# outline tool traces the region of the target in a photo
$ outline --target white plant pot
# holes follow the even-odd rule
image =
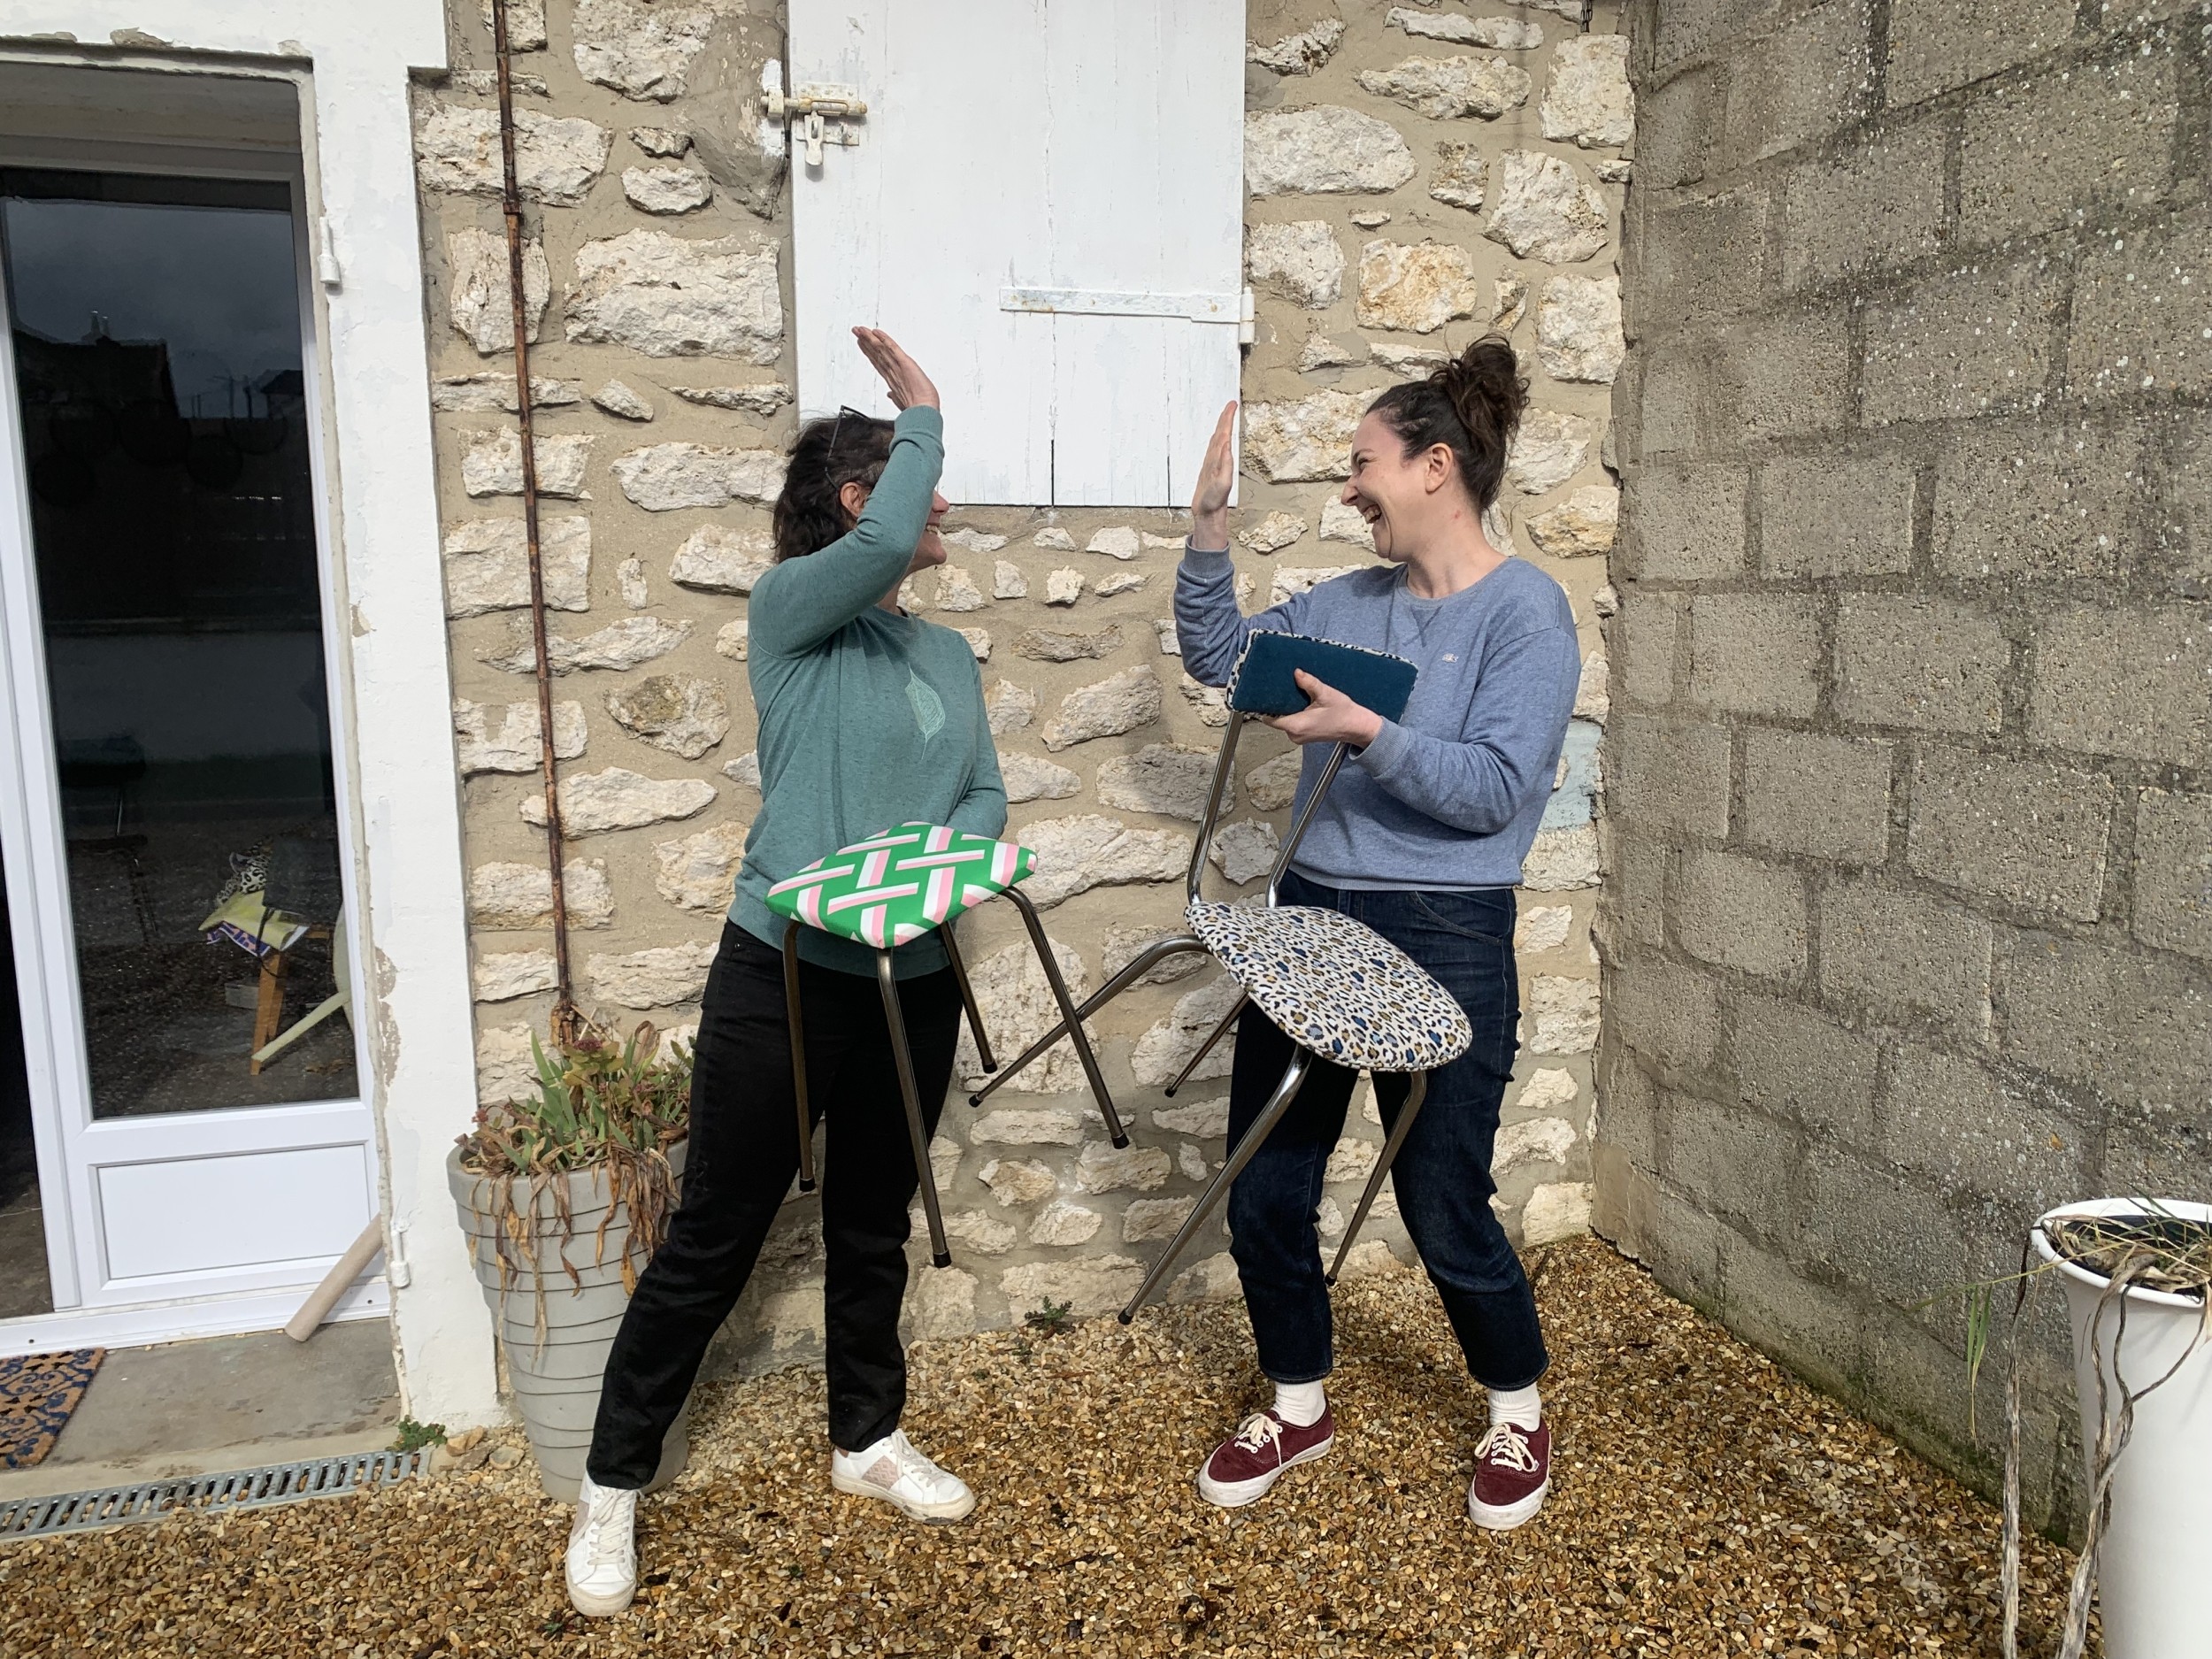
[[[549,1191],[532,1206],[527,1179],[511,1179],[514,1207],[527,1213],[538,1263],[509,1268],[503,1288],[496,1230],[488,1223],[495,1182],[461,1169],[457,1147],[446,1161],[449,1183],[478,1281],[492,1313],[515,1403],[525,1423],[544,1491],[558,1502],[573,1502],[578,1495],[604,1367],[628,1300],[620,1273],[620,1255],[628,1237],[628,1217],[618,1208],[602,1247],[595,1234],[611,1201],[603,1165],[564,1177],[573,1233],[563,1247],[557,1209]],[[687,1461],[687,1403],[664,1442],[661,1462],[649,1491],[673,1481]],[[680,1183],[688,1142],[671,1147],[668,1160]],[[540,1293],[545,1311],[542,1340],[536,1327]],[[560,1266],[563,1256],[576,1271],[573,1278]]]
[[[2092,1324],[2108,1280],[2055,1255],[2039,1225],[2031,1238],[2042,1260],[2055,1263],[2069,1301],[2085,1446],[2092,1456],[2099,1431],[2099,1367],[2102,1367],[2108,1410],[2118,1415],[2117,1375],[2137,1392],[2180,1364],[2173,1377],[2136,1405],[2131,1436],[2112,1473],[2110,1520],[2102,1536],[2097,1571],[2106,1659],[2212,1659],[2212,1615],[2206,1600],[2212,1580],[2212,1343],[2189,1348],[2202,1329],[2204,1305],[2190,1298],[2145,1289],[2128,1290],[2124,1338],[2117,1304],[2107,1310],[2092,1347]],[[2104,1200],[2062,1206],[2042,1218],[2140,1214],[2141,1201]],[[2212,1204],[2161,1200],[2163,1210],[2184,1219],[2212,1220]]]

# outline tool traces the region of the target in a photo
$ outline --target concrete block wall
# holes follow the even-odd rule
[[[1946,1288],[2012,1271],[2033,1217],[2070,1197],[2144,1192],[2203,1199],[2212,1188],[2212,221],[2207,7],[2046,0],[1646,0],[1631,12],[1632,68],[1641,119],[1623,282],[1631,352],[1614,398],[1625,495],[1615,580],[1601,948],[1609,1018],[1599,1048],[1598,1225],[1677,1289],[1973,1479],[1994,1479],[2001,1365],[1990,1366],[1971,1441],[1960,1303],[1920,1305]],[[2062,1525],[2078,1501],[2073,1406],[2062,1325],[2048,1316],[2032,1331],[2027,1427],[2030,1511]]]
[[[762,567],[780,454],[795,433],[787,181],[757,141],[758,66],[781,53],[782,8],[770,0],[649,6],[628,0],[517,0],[518,67],[545,525],[563,661],[555,729],[567,782],[578,992],[588,1010],[681,1032],[691,1024],[757,793],[744,662],[745,593]],[[1536,1242],[1587,1226],[1598,988],[1589,928],[1597,893],[1595,744],[1608,704],[1598,623],[1615,518],[1606,389],[1622,354],[1615,266],[1632,108],[1609,4],[1583,37],[1578,0],[1516,10],[1340,0],[1255,0],[1249,13],[1248,258],[1260,318],[1246,372],[1248,467],[1237,554],[1253,604],[1373,557],[1356,518],[1329,511],[1366,398],[1494,326],[1510,334],[1534,380],[1538,410],[1495,531],[1564,583],[1585,629],[1585,697],[1523,905],[1524,1055],[1500,1143],[1501,1208],[1517,1237]],[[1011,832],[1044,855],[1035,892],[1071,978],[1090,986],[1179,919],[1182,875],[1220,726],[1218,699],[1181,675],[1165,622],[1185,515],[1171,511],[1049,511],[964,505],[951,518],[952,564],[912,585],[911,605],[971,636],[1014,798]],[[509,293],[499,212],[488,6],[452,0],[452,75],[416,89],[420,204],[449,589],[457,758],[472,881],[481,1098],[520,1090],[551,982],[520,552]],[[913,1328],[937,1334],[1013,1322],[1049,1297],[1092,1312],[1119,1303],[1223,1156],[1226,1045],[1174,1103],[1159,1091],[1226,1004],[1216,970],[1186,958],[1187,976],[1130,993],[1096,1022],[1106,1067],[1135,1147],[1111,1153],[1067,1048],[976,1113],[956,1094],[935,1151],[957,1265],[914,1275]],[[821,1247],[811,1200],[793,1202],[717,1353],[717,1365],[790,1363],[819,1355]],[[1045,989],[1011,910],[991,906],[961,926],[995,1042],[1010,1051],[1044,1028]],[[1233,853],[1209,890],[1250,895],[1287,816],[1286,745],[1256,728],[1240,758]],[[1325,1238],[1341,1229],[1380,1135],[1369,1102],[1349,1125],[1321,1217]],[[1234,1294],[1225,1238],[1195,1253],[1178,1295]],[[1369,1247],[1409,1253],[1386,1199]]]

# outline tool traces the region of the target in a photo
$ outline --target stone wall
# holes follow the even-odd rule
[[[546,16],[518,0],[521,165],[534,240],[528,277],[548,557],[580,1000],[603,1015],[682,1029],[695,1012],[757,790],[745,673],[745,595],[766,562],[768,510],[793,431],[787,192],[745,96],[782,38],[777,6],[554,0]],[[1538,396],[1497,530],[1568,587],[1591,658],[1579,714],[1522,913],[1525,1053],[1500,1145],[1501,1205],[1517,1237],[1538,1242],[1587,1225],[1597,986],[1588,930],[1596,887],[1595,753],[1607,690],[1595,632],[1615,517],[1605,391],[1624,351],[1613,257],[1631,122],[1623,39],[1578,34],[1578,0],[1494,15],[1351,0],[1258,1],[1251,13],[1248,257],[1260,319],[1246,369],[1248,472],[1237,558],[1254,603],[1372,557],[1357,516],[1332,505],[1366,397],[1496,326],[1527,357]],[[1223,719],[1218,696],[1181,675],[1167,618],[1184,514],[963,508],[951,519],[952,563],[913,586],[916,609],[968,634],[983,667],[1018,835],[1044,858],[1033,887],[1071,979],[1087,987],[1178,921],[1182,873]],[[521,1087],[551,981],[518,511],[518,466],[487,7],[455,0],[453,75],[417,93],[459,764],[472,880],[481,1095],[497,1101]],[[1132,1149],[1109,1148],[1066,1047],[977,1113],[956,1095],[935,1150],[956,1267],[917,1272],[910,1316],[923,1333],[1009,1323],[1049,1297],[1094,1312],[1121,1301],[1222,1157],[1227,1045],[1174,1103],[1159,1092],[1234,994],[1209,964],[1186,957],[1174,978],[1124,996],[1097,1022],[1107,1073],[1133,1130]],[[719,1363],[774,1363],[818,1354],[820,1244],[811,1200],[795,1200],[721,1348]],[[1214,890],[1253,894],[1283,826],[1294,764],[1279,738],[1249,733]],[[990,906],[961,926],[995,1041],[1010,1050],[1045,1026],[1043,982],[1010,907]],[[1363,1089],[1322,1209],[1325,1238],[1340,1233],[1380,1134]],[[1194,1254],[1179,1295],[1234,1290],[1220,1240]],[[1368,1249],[1406,1248],[1386,1197]]]
[[[1598,1224],[1682,1293],[1974,1479],[1992,1479],[2003,1364],[1985,1371],[1972,1444],[1961,1303],[1924,1299],[2016,1266],[2027,1223],[2052,1202],[2108,1193],[2206,1196],[2212,1032],[2212,219],[2207,217],[2206,7],[2046,0],[1643,0],[1632,17],[1640,133],[1625,271],[1632,358],[1615,395],[1624,484],[1609,732]],[[2075,1505],[2078,1449],[2055,1296],[2032,1333],[2026,1435],[2030,1512],[2062,1521]]]

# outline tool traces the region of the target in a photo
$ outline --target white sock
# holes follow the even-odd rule
[[[1489,1415],[1492,1425],[1509,1422],[1531,1432],[1541,1426],[1542,1415],[1540,1393],[1537,1386],[1533,1384],[1517,1390],[1488,1389]]]
[[[1323,1379],[1302,1383],[1276,1383],[1273,1410],[1285,1423],[1296,1427],[1309,1427],[1318,1422],[1326,1410],[1325,1387]]]

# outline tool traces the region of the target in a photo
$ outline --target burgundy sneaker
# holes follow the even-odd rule
[[[1217,1507],[1234,1508],[1250,1504],[1265,1495],[1283,1473],[1295,1465],[1318,1459],[1333,1446],[1333,1414],[1327,1409],[1313,1425],[1303,1427],[1290,1425],[1270,1409],[1248,1416],[1233,1436],[1217,1446],[1196,1475],[1200,1495]]]
[[[1544,1426],[1530,1431],[1510,1423],[1494,1423],[1478,1444],[1476,1471],[1468,1496],[1468,1515],[1479,1525],[1492,1530],[1510,1530],[1526,1522],[1539,1511],[1548,1494],[1549,1430]]]

